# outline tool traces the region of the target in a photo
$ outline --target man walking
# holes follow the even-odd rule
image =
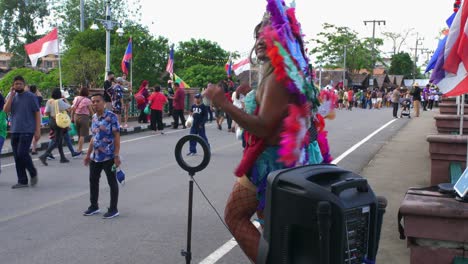
[[[393,116],[394,118],[398,118],[398,110],[399,106],[400,94],[399,87],[396,87],[393,92],[392,95],[391,102],[392,100],[393,110]]]
[[[101,212],[98,205],[99,187],[99,182],[102,170],[104,170],[110,190],[110,206],[107,213],[104,214],[103,218],[108,219],[113,218],[119,215],[117,207],[119,191],[115,168],[120,166],[121,163],[119,154],[120,150],[120,125],[117,116],[113,113],[105,108],[104,96],[100,94],[97,94],[92,97],[93,106],[96,112],[93,116],[91,130],[92,136],[84,162],[84,166],[89,166],[90,172],[89,181],[90,179],[90,206],[84,213],[85,216],[90,216]]]
[[[204,139],[209,146],[208,140],[206,136],[205,125],[208,116],[207,107],[202,103],[201,94],[195,94],[195,104],[192,105],[190,112],[193,118],[193,122],[192,126],[190,130],[190,134],[198,135]],[[196,141],[192,140],[194,141],[190,141],[190,148],[189,152],[186,156],[192,156],[197,154],[196,145]]]
[[[174,83],[175,93],[175,94],[173,98],[173,112],[174,124],[173,128],[177,130],[179,123],[179,118],[181,122],[184,130],[186,128],[185,123],[186,121],[184,115],[184,109],[185,105],[184,101],[185,97],[185,93],[184,89],[180,87],[179,83]]]
[[[11,187],[15,189],[28,187],[28,179],[26,171],[28,171],[31,179],[31,186],[35,186],[38,181],[37,171],[33,164],[29,151],[34,136],[37,142],[40,138],[40,133],[41,119],[37,97],[33,93],[24,90],[25,86],[25,79],[21,76],[16,76],[13,81],[13,87],[12,87],[4,108],[4,113],[11,113],[11,126],[10,130],[11,134],[11,141],[16,167],[18,182]]]
[[[107,76],[107,80],[104,83],[104,99],[106,104],[106,108],[109,110],[113,109],[112,108],[112,102],[111,97],[108,90],[113,86],[113,82],[115,81],[115,77],[113,72],[108,72]]]
[[[420,113],[421,99],[421,92],[422,92],[417,83],[414,85],[414,89],[411,94],[413,97],[413,103],[415,112],[415,116],[418,117],[419,117]]]

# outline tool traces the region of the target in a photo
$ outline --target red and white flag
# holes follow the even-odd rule
[[[439,82],[438,85],[442,92],[447,96],[457,96],[463,94],[468,93],[468,46],[468,1],[464,1],[463,5],[459,10],[450,28],[445,49],[445,59],[444,68],[446,72],[446,77]]]
[[[242,72],[250,70],[250,60],[249,58],[245,58],[240,60],[239,60],[233,63],[235,64],[232,65],[232,69],[235,73],[237,75],[241,74]]]
[[[38,59],[47,55],[52,54],[58,55],[59,51],[58,31],[55,27],[50,33],[38,40],[32,43],[25,45],[25,49],[31,61],[31,66],[36,67]]]

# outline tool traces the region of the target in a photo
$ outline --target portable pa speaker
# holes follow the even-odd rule
[[[378,214],[378,200],[365,179],[355,173],[344,170],[333,165],[311,165],[273,172],[268,177],[268,183],[265,212],[265,223],[263,236],[260,242],[257,263],[278,264],[329,264],[356,264],[367,263],[367,260],[375,260],[380,232],[381,217],[385,209]]]

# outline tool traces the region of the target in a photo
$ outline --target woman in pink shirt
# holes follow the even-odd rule
[[[161,88],[158,84],[155,88],[154,92],[150,95],[148,99],[150,106],[151,111],[150,128],[156,132],[161,131],[161,134],[165,134],[163,132],[164,126],[162,120],[163,110],[164,106],[168,101],[167,97],[163,94],[161,92]]]
[[[81,154],[82,150],[85,137],[89,136],[89,129],[90,119],[94,112],[92,108],[92,101],[88,98],[89,94],[89,90],[87,86],[82,86],[80,90],[79,96],[75,97],[73,101],[72,110],[71,115],[75,124],[77,132],[79,137],[78,144],[78,148],[77,152]]]

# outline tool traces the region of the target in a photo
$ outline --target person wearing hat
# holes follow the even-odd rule
[[[190,134],[198,135],[204,139],[209,146],[208,140],[206,136],[205,125],[208,117],[208,113],[207,106],[204,105],[202,101],[202,97],[199,93],[194,96],[195,103],[192,106],[190,110],[190,115],[193,119],[190,130]],[[190,146],[189,153],[186,155],[189,156],[196,155],[197,152],[196,147],[196,141],[190,141]],[[189,126],[191,124],[186,124]]]
[[[111,98],[112,108],[112,112],[117,115],[119,124],[120,124],[123,104],[123,86],[122,88],[123,82],[123,78],[119,76],[116,80],[116,84],[112,86],[112,87],[108,89],[108,94],[109,94]]]
[[[419,117],[420,113],[421,99],[421,90],[418,83],[415,83],[413,86],[413,91],[412,89],[411,94],[413,97],[413,105],[416,117]]]

